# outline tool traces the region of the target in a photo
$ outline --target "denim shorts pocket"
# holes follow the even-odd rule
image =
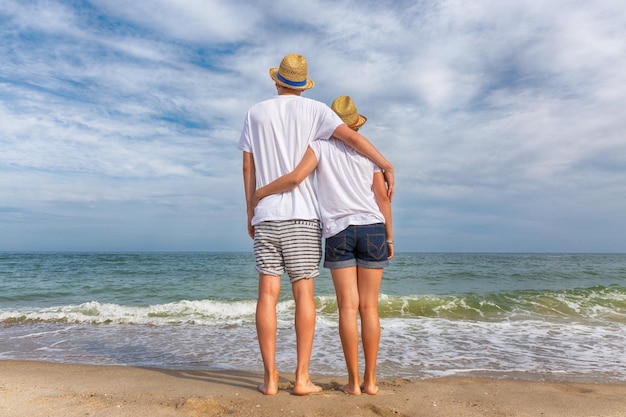
[[[326,238],[325,253],[325,260],[331,262],[335,262],[343,260],[343,257],[346,251],[347,245],[347,239],[344,234],[341,234]]]
[[[387,256],[386,235],[383,233],[374,233],[366,235],[368,256],[370,256],[372,260],[386,260]]]

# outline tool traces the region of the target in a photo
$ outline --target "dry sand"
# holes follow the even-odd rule
[[[190,416],[320,417],[331,416],[353,417],[360,416],[406,417],[435,416],[468,417],[515,416],[559,417],[626,416],[626,384],[598,384],[564,383],[454,377],[425,380],[379,380],[380,392],[375,396],[350,396],[337,390],[338,384],[347,382],[341,377],[314,378],[314,382],[325,386],[322,393],[304,397],[290,395],[293,379],[285,375],[278,395],[270,397],[261,394],[255,389],[263,379],[258,373],[227,371],[179,371],[131,367],[75,365],[12,361],[0,361],[0,416],[14,417],[129,416],[171,417]]]

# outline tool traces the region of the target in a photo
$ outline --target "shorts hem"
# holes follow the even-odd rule
[[[280,278],[286,273],[284,272],[280,272],[268,270],[264,270],[261,268],[255,267],[256,271],[260,274],[270,276],[274,276]],[[290,283],[294,283],[297,281],[304,279],[313,279],[319,276],[319,271],[317,268],[313,273],[303,276],[296,278],[289,278]]]
[[[290,283],[293,284],[298,281],[303,280],[313,279],[319,276],[319,270],[314,273],[314,274],[307,276],[305,276],[297,278],[289,279]]]
[[[360,267],[368,269],[381,269],[389,265],[389,261],[388,260],[378,261],[366,261],[358,259],[356,264]]]
[[[331,269],[339,269],[357,266],[357,264],[356,259],[350,259],[346,260],[333,262],[331,261],[324,261],[324,265],[323,263],[324,268]]]
[[[260,274],[264,275],[275,276],[279,277],[283,275],[284,273],[285,272],[281,272],[269,270],[265,270],[261,268],[257,267],[255,267],[256,271]]]
[[[349,260],[334,262],[324,262],[323,267],[329,269],[339,269],[352,267],[356,266],[368,269],[382,269],[388,266],[389,262],[388,260],[382,261],[367,261],[351,259]]]

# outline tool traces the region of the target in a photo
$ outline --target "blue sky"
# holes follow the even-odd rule
[[[553,0],[487,1],[228,1],[177,0],[21,1],[0,0],[0,250],[211,251],[251,251],[251,242],[246,233],[240,150],[236,150],[245,112],[254,103],[276,94],[267,69],[277,66],[284,55],[293,52],[305,55],[315,87],[304,95],[330,104],[338,95],[351,95],[368,121],[362,131],[395,166],[394,233],[398,251],[626,252],[626,3],[620,0],[578,1]]]

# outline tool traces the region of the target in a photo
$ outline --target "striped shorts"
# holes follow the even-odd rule
[[[256,262],[256,269],[260,274],[278,276],[287,273],[291,283],[304,279],[314,278],[319,275],[319,268],[322,254],[321,247],[321,229],[319,220],[289,220],[285,221],[267,221],[254,225],[254,251]]]

